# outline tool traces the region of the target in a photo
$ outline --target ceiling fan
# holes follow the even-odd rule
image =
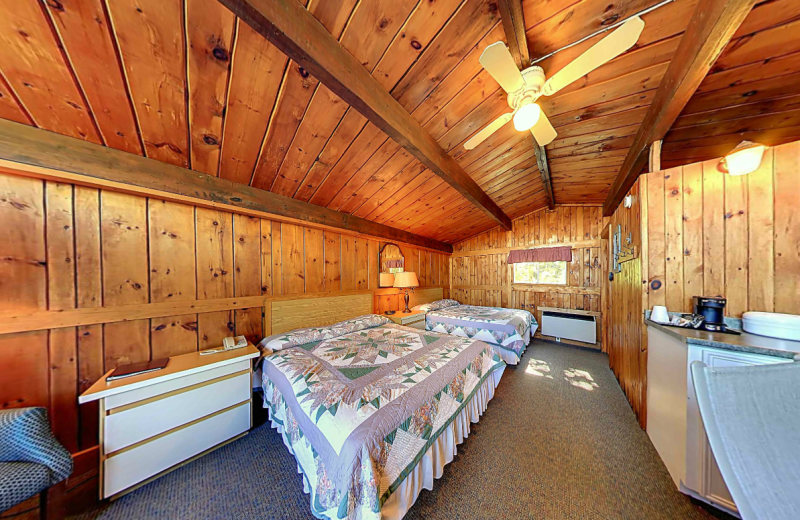
[[[536,102],[539,97],[552,95],[573,82],[623,53],[636,43],[644,27],[644,21],[635,15],[547,80],[543,68],[535,65],[519,71],[504,42],[498,42],[488,46],[483,52],[479,61],[486,70],[508,94],[507,102],[513,111],[501,116],[482,129],[463,145],[468,150],[472,150],[491,135],[512,120],[517,131],[525,131],[530,130],[539,145],[544,146],[553,141],[558,134]]]

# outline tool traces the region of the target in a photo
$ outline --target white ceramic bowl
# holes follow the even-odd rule
[[[745,312],[742,319],[744,331],[754,334],[776,338],[800,341],[800,316],[797,315],[761,312]]]

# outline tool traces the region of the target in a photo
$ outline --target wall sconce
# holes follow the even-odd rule
[[[633,195],[626,195],[623,200],[623,206],[626,208],[631,208],[633,204],[633,199],[634,199]]]
[[[766,146],[748,141],[743,141],[731,151],[731,152],[721,159],[718,165],[718,170],[729,175],[736,176],[748,174],[758,169],[761,163]]]

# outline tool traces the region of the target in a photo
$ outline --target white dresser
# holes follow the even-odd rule
[[[79,397],[80,404],[98,400],[100,412],[100,498],[116,497],[226,443],[247,433],[252,424],[251,399],[252,359],[258,356],[258,351],[253,345],[240,349],[203,356],[196,352],[170,358],[169,364],[161,370],[106,383],[107,374]]]

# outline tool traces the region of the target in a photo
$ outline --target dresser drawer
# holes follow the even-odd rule
[[[234,363],[189,374],[185,376],[138,388],[110,396],[105,399],[105,408],[108,410],[158,396],[163,394],[239,372],[250,370],[252,363],[250,359],[244,359]]]
[[[103,496],[106,498],[149,478],[248,430],[250,426],[250,401],[238,406],[130,449],[124,450],[111,456],[104,461],[103,474]]]
[[[206,381],[111,410],[104,420],[104,453],[111,453],[236,404],[250,399],[251,388],[249,367],[244,367],[247,371],[224,376],[215,380]]]

